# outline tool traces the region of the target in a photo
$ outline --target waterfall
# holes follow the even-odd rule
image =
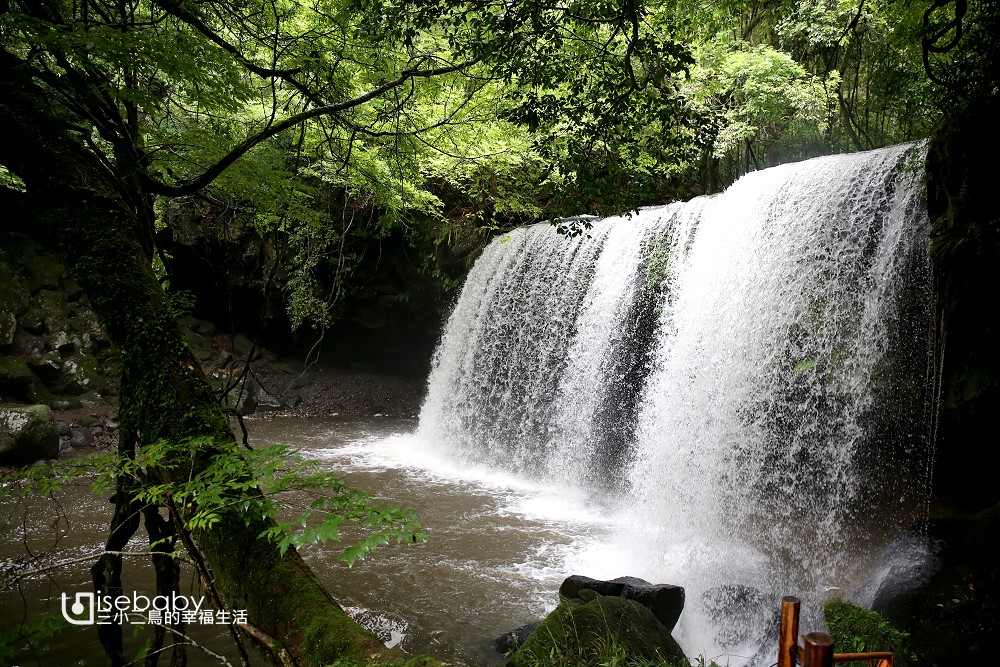
[[[922,186],[923,146],[905,145],[866,153],[825,157],[748,174],[721,195],[642,210],[631,216],[595,221],[588,234],[568,239],[546,224],[517,229],[491,243],[471,271],[436,353],[418,433],[421,440],[465,463],[496,466],[557,484],[581,486],[618,506],[623,572],[687,587],[688,607],[677,632],[685,648],[750,657],[758,650],[778,594],[796,594],[819,601],[829,587],[851,592],[863,584],[879,552],[924,504],[927,494],[930,299],[929,230]],[[822,623],[814,613],[803,622]]]

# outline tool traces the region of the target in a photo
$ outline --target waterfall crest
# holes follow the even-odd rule
[[[418,433],[422,441],[467,463],[497,466],[555,483],[583,486],[620,502],[625,573],[687,586],[690,616],[713,616],[734,595],[769,595],[858,587],[859,569],[923,503],[929,448],[928,338],[931,324],[927,221],[922,184],[923,146],[905,145],[866,153],[827,157],[750,173],[721,195],[642,210],[633,216],[597,221],[586,236],[568,239],[546,224],[518,229],[490,244],[471,271],[436,353]],[[724,633],[683,622],[679,630],[691,642],[747,656],[763,626],[760,616],[745,621],[745,631]]]

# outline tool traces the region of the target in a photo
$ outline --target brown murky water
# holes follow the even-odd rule
[[[494,471],[459,469],[416,447],[411,434],[417,423],[385,419],[348,420],[279,419],[249,422],[253,444],[278,442],[299,447],[321,466],[344,476],[351,485],[367,489],[384,502],[416,510],[429,537],[426,544],[384,547],[350,569],[338,557],[344,545],[332,544],[308,548],[302,552],[337,600],[356,618],[391,644],[412,653],[427,653],[469,665],[488,665],[502,660],[492,647],[493,638],[505,631],[540,617],[555,605],[559,583],[601,542],[606,529],[605,510],[568,490],[536,487]],[[23,580],[16,589],[0,592],[0,633],[12,628],[24,614],[61,613],[62,595],[91,590],[87,558],[102,547],[111,505],[91,495],[87,483],[79,481],[53,499],[35,498],[17,503],[9,499],[0,502],[0,561],[5,571],[18,562],[34,562],[33,569],[75,559],[81,560]],[[13,665],[106,665],[93,627],[64,625],[47,651],[19,650]],[[239,664],[225,634],[217,628],[196,624],[188,626],[195,641]],[[142,558],[134,558],[124,588],[151,595],[152,573]],[[190,665],[220,664],[216,659],[191,648]],[[145,641],[143,635],[130,639],[129,650],[138,651]],[[145,540],[137,536],[128,549],[142,552]],[[185,594],[201,596],[189,578]]]

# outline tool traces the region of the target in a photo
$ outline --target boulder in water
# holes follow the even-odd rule
[[[582,590],[589,589],[602,596],[612,596],[632,600],[646,607],[669,632],[675,626],[684,607],[685,594],[682,587],[666,584],[654,584],[635,577],[621,577],[608,581],[596,580],[580,575],[572,575],[564,581],[559,591],[564,598],[580,598]]]
[[[532,632],[539,627],[541,621],[536,621],[511,630],[495,639],[494,644],[498,652],[505,655],[514,651],[523,645]]]
[[[870,578],[852,596],[852,601],[864,607],[880,612],[892,607],[895,600],[918,588],[929,580],[938,563],[932,552],[932,544],[927,536],[911,532],[903,532],[895,537],[884,549]]]

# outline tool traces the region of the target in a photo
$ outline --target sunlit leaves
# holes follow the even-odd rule
[[[787,54],[766,46],[738,48],[726,42],[704,44],[698,52],[698,65],[692,72],[692,79],[684,91],[709,114],[717,119],[718,129],[714,144],[714,152],[719,158],[740,145],[764,139],[774,140],[797,122],[799,132],[811,130],[817,137],[825,131],[831,105],[827,90],[817,77],[809,75],[803,66],[797,63]]]

